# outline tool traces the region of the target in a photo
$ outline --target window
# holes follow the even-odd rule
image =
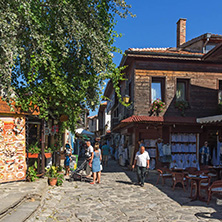
[[[177,79],[177,83],[176,96],[176,100],[178,101],[183,100],[188,101],[188,92],[189,80],[185,79]]]
[[[215,44],[207,44],[205,48],[205,53],[207,53],[211,50],[217,45]]]
[[[119,117],[118,106],[114,111],[114,118],[115,118]]]
[[[221,104],[222,104],[222,80],[219,80],[219,84],[218,95],[218,103]]]
[[[157,78],[153,77],[152,79],[151,88],[151,102],[156,101],[154,100],[160,99],[162,101],[166,100],[164,99],[165,87],[165,79],[163,78]]]

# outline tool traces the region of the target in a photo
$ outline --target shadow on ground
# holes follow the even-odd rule
[[[157,182],[158,175],[157,171],[153,170],[152,170],[147,174],[145,182],[151,184],[156,187],[161,191],[163,192],[169,197],[178,203],[182,206],[200,206],[214,208],[216,212],[212,213],[206,212],[200,212],[195,214],[196,217],[201,220],[202,219],[217,219],[222,220],[222,197],[220,196],[213,196],[212,200],[211,200],[209,205],[205,202],[197,200],[193,201],[189,198],[190,194],[190,187],[184,191],[181,187],[176,187],[174,191],[172,189],[172,179],[168,179],[167,178],[166,183],[163,187],[160,180],[158,185],[156,185],[156,180]],[[126,167],[120,167],[115,161],[111,160],[109,163],[109,166],[104,168],[103,172],[110,173],[119,172],[123,172],[128,176],[131,181],[132,182],[126,181],[118,180],[115,182],[119,183],[126,184],[134,186],[137,181],[137,177],[136,172],[134,172],[130,170]],[[203,192],[203,194],[207,199],[207,194]]]

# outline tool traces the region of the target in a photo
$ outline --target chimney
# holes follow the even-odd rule
[[[186,19],[180,18],[177,23],[177,48],[179,48],[182,44],[186,42]]]

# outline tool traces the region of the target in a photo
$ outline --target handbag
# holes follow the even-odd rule
[[[103,167],[101,163],[100,165],[100,171],[104,170],[103,169]]]

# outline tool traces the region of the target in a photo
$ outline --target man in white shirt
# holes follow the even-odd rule
[[[145,151],[145,147],[143,146],[141,146],[139,151],[137,152],[135,157],[134,164],[132,166],[133,170],[135,168],[135,164],[137,166],[137,170],[138,182],[142,187],[144,186],[144,182],[146,170],[149,168],[149,162],[150,158],[148,153],[149,152]]]
[[[87,149],[86,148],[86,153],[85,154],[88,159],[88,161],[86,167],[86,175],[89,176],[90,176],[91,169],[89,165],[89,163],[91,159],[92,154],[94,150],[92,146],[91,147],[91,142],[90,141],[86,141]]]
[[[91,142],[90,141],[86,141],[87,148],[86,151],[86,156],[89,158],[91,158],[91,156],[93,152],[94,151],[92,145],[91,147]]]

